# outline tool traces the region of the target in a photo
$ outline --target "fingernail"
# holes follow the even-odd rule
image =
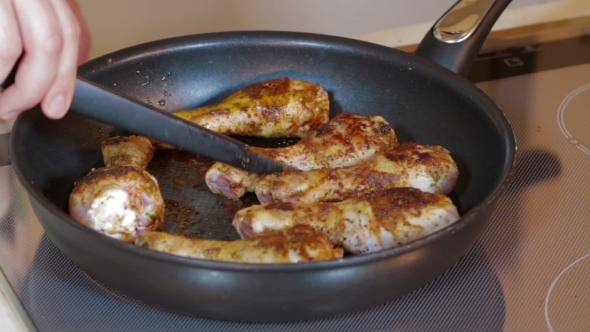
[[[11,120],[17,117],[19,113],[20,112],[13,111],[15,112],[9,112],[5,114],[1,114],[0,116],[0,120],[2,120],[6,121]]]
[[[62,95],[60,95],[56,97],[50,102],[46,111],[48,116],[58,118],[56,117],[61,117],[65,112],[66,111],[65,107],[65,97]]]

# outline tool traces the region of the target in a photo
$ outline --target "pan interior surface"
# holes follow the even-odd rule
[[[82,66],[79,75],[114,90],[169,111],[214,103],[249,84],[272,78],[286,77],[320,83],[329,93],[332,115],[342,112],[353,112],[365,115],[381,115],[393,126],[401,142],[415,141],[420,144],[441,145],[448,149],[457,163],[461,174],[455,192],[463,214],[467,214],[495,194],[506,177],[511,161],[512,134],[502,114],[491,100],[467,81],[429,62],[398,51],[375,45],[333,37],[292,33],[245,32],[187,36],[140,45],[98,58]],[[81,258],[71,257],[72,248],[65,237],[73,234],[59,234],[62,224],[80,228],[66,216],[68,196],[74,182],[89,172],[91,168],[101,166],[100,142],[122,132],[117,129],[71,113],[59,121],[48,120],[36,109],[20,116],[13,131],[12,153],[17,174],[37,204],[37,212],[42,223],[52,230],[47,233],[66,254],[80,265]],[[165,226],[168,231],[206,238],[235,239],[238,235],[231,228],[231,215],[237,209],[256,202],[250,195],[241,201],[229,201],[209,193],[200,176],[206,170],[207,160],[177,152],[161,152],[153,161],[150,169],[158,179],[169,209]],[[384,302],[388,296],[404,293],[424,282],[419,278],[405,286],[358,302],[356,309]],[[92,275],[141,298],[144,290],[135,285],[128,284],[119,276],[113,278],[95,270]],[[286,320],[314,317],[342,312],[354,308],[345,304],[332,310],[320,310],[306,316],[276,316]],[[438,275],[453,263],[443,261],[420,268],[429,270],[424,279]],[[450,256],[449,260],[455,260],[464,254],[477,238],[471,237]],[[203,314],[214,318],[245,319],[222,312],[209,312]],[[462,218],[459,223],[486,223],[483,215],[476,218]],[[169,300],[157,299],[165,306],[178,309],[180,305]],[[194,313],[206,312],[203,306],[196,306]],[[319,287],[323,276],[312,282]],[[415,264],[429,264],[428,258]],[[55,209],[64,213],[56,218]],[[105,248],[111,240],[105,237],[104,243]],[[472,234],[481,233],[482,226]],[[278,291],[277,296],[289,296]],[[282,266],[274,266],[279,273]],[[87,270],[94,267],[81,266]]]

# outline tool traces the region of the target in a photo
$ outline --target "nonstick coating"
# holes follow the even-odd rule
[[[287,77],[320,83],[329,92],[332,115],[342,111],[382,116],[393,125],[401,142],[415,141],[421,144],[438,144],[450,150],[462,173],[455,192],[464,215],[456,224],[425,238],[397,248],[335,261],[289,265],[267,265],[214,262],[184,258],[151,251],[103,236],[72,220],[67,213],[67,198],[74,182],[93,168],[101,165],[100,142],[121,131],[70,113],[62,121],[47,120],[38,109],[26,112],[19,117],[14,126],[11,145],[12,161],[19,178],[29,194],[34,209],[49,237],[71,260],[99,282],[147,303],[202,317],[246,321],[288,321],[316,318],[358,310],[384,303],[422,286],[442,273],[465,254],[483,232],[512,167],[515,145],[512,131],[502,112],[483,92],[463,78],[426,60],[382,46],[335,37],[286,32],[232,32],[181,37],[144,44],[104,56],[82,66],[79,75],[139,100],[163,105],[162,109],[173,110],[216,102],[248,84],[271,78]],[[170,209],[177,208],[167,221],[169,231],[214,238],[231,238],[236,236],[228,227],[231,213],[242,204],[212,196],[199,182],[197,172],[202,165],[185,154],[158,155],[151,166],[160,179]]]

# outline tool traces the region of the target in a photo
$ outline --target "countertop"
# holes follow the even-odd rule
[[[25,331],[25,326],[18,313],[18,309],[12,304],[14,303],[10,300],[13,299],[13,294],[6,294],[2,291],[6,287],[0,287],[0,331]],[[0,122],[0,135],[10,132],[13,121],[9,122]],[[7,211],[9,207],[7,205],[8,200],[5,197],[0,202],[0,216],[4,215]],[[0,283],[5,283],[1,286],[8,286],[4,276],[0,274]],[[1,253],[5,255],[9,253]]]

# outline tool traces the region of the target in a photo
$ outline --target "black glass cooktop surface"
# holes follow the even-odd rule
[[[483,236],[465,257],[444,274],[417,291],[378,307],[341,316],[312,321],[275,324],[252,324],[216,321],[181,315],[143,304],[109,289],[94,281],[72,263],[49,241],[31,210],[26,195],[13,174],[7,155],[8,133],[0,133],[0,233],[0,266],[5,277],[3,290],[13,295],[14,304],[22,309],[20,314],[30,327],[43,331],[144,331],[149,330],[204,331],[489,331],[590,330],[590,184],[588,173],[590,166],[590,85],[590,36],[504,50],[480,55],[468,77],[500,105],[513,125],[518,143],[516,174],[508,190],[500,200],[490,225]]]

